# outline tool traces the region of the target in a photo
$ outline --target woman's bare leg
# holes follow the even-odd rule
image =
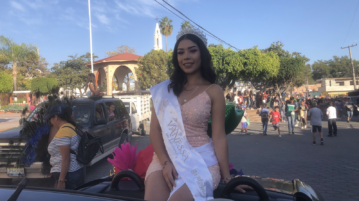
[[[185,184],[182,186],[171,196],[170,201],[193,201],[194,199],[187,185]]]
[[[162,174],[162,171],[155,171],[149,175],[145,182],[145,198],[143,199],[150,201],[167,201],[169,197],[170,193],[170,190],[167,185]]]

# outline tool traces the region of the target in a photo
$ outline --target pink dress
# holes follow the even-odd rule
[[[207,134],[208,121],[210,117],[211,113],[211,100],[206,91],[204,91],[180,107],[185,130],[187,139],[191,146],[195,148],[203,145],[210,142],[210,138]],[[221,178],[220,172],[220,168],[218,164],[208,167],[208,168],[212,176],[214,189],[217,188]],[[147,171],[145,180],[153,172],[162,170],[162,166],[156,154],[154,153],[152,161]]]

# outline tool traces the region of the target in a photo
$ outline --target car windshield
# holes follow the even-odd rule
[[[90,118],[91,114],[91,108],[89,104],[78,104],[73,106],[73,115],[76,122],[76,123],[81,124],[85,124],[89,123]]]
[[[128,113],[130,113],[130,103],[126,102],[124,102],[125,107]]]

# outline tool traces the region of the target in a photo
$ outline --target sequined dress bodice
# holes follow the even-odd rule
[[[204,91],[198,95],[181,106],[181,110],[182,118],[186,134],[187,139],[192,147],[199,147],[211,141],[208,135],[207,136],[208,123],[211,113],[211,100],[206,91]]]

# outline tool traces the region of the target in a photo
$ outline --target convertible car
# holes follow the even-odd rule
[[[0,186],[0,190],[1,200],[16,201],[36,201],[40,200],[63,201],[90,201],[109,200],[132,201],[143,201],[144,195],[144,181],[134,172],[126,170],[117,173],[117,175],[109,176],[86,183],[73,190],[64,190],[44,188],[26,187],[27,178],[23,179],[18,186]],[[322,196],[311,187],[298,179],[292,181],[288,181],[270,178],[263,178],[252,176],[237,176],[226,185],[222,183],[219,186],[214,192],[214,200],[256,201],[323,201]],[[254,190],[248,191],[244,194],[235,191],[234,188],[240,184],[250,185]],[[123,178],[130,178],[125,180]]]

